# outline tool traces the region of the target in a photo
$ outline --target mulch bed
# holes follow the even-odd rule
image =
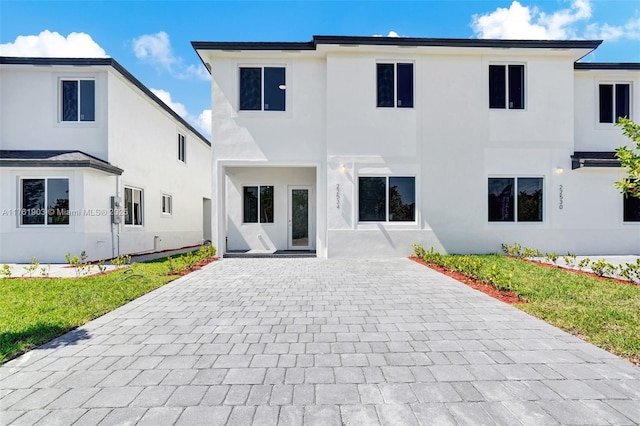
[[[189,269],[185,269],[165,274],[167,275],[174,275],[183,276],[188,274],[194,271],[202,268],[202,267],[220,259],[217,257],[210,257],[212,258],[205,259],[198,262],[191,268]]]
[[[561,269],[569,272],[588,276],[594,278],[614,282],[621,284],[629,285],[640,286],[640,283],[637,283],[619,278],[614,278],[602,276],[596,274],[592,272],[575,269],[559,265],[551,264],[534,260],[527,259],[521,258],[515,258],[518,260],[553,269]]]
[[[527,303],[527,300],[521,298],[513,292],[501,291],[497,289],[492,285],[486,282],[473,277],[468,276],[459,272],[448,269],[441,266],[440,265],[430,264],[419,258],[414,256],[408,257],[415,262],[426,266],[465,284],[470,287],[480,291],[488,295],[505,303],[511,304],[520,303]]]

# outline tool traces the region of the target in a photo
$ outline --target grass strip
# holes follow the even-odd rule
[[[165,258],[131,265],[133,272],[125,273],[122,269],[103,275],[75,278],[0,279],[0,364],[15,357],[119,307],[179,277],[178,275],[168,275],[171,260]]]
[[[558,268],[550,268],[525,261],[500,255],[433,255],[417,249],[417,254],[427,262],[434,262],[446,267],[456,270],[455,265],[459,263],[466,274],[491,283],[501,290],[510,290],[529,302],[512,305],[520,309],[606,350],[640,364],[640,286],[623,284],[607,279],[596,278]]]

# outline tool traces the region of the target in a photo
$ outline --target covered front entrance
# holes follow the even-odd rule
[[[291,252],[295,254],[304,252],[315,253],[317,240],[316,211],[316,167],[226,166],[224,177],[224,255],[229,254],[271,255],[277,253]]]

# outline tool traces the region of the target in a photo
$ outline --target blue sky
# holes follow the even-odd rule
[[[0,0],[0,56],[109,56],[115,59],[180,114],[208,136],[210,86],[207,75],[190,43],[194,41],[309,41],[313,35],[393,35],[416,37],[545,39],[604,39],[604,44],[584,60],[602,62],[640,62],[640,0],[620,0],[418,1],[202,1],[146,1],[142,0],[78,1],[60,1]]]

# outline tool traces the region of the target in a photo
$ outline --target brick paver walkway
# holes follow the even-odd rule
[[[233,424],[240,425],[427,424],[431,425],[468,424],[540,425],[545,424],[640,424],[640,368],[409,260],[226,259],[171,283],[48,344],[0,367],[0,424],[118,425],[123,424],[158,425]]]

